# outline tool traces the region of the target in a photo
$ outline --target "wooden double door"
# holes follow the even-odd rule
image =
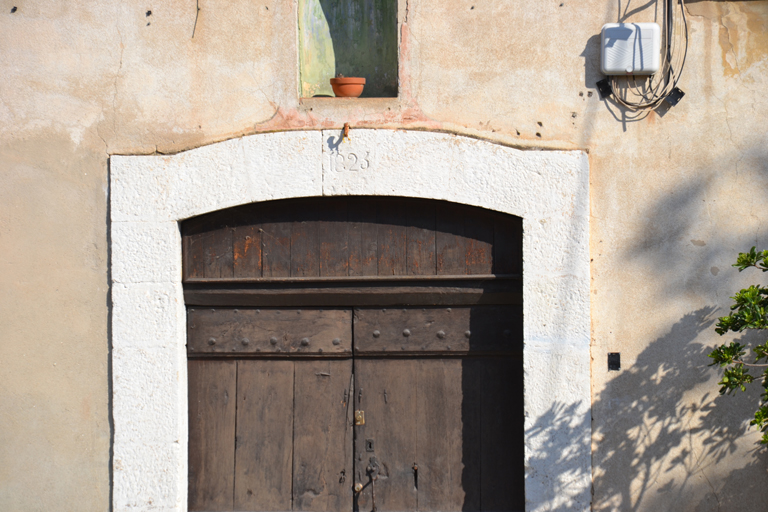
[[[437,274],[436,255],[434,275],[391,275],[359,276],[263,276],[264,250],[275,232],[282,233],[289,247],[306,248],[295,241],[293,230],[312,233],[311,224],[328,220],[306,218],[307,211],[325,211],[312,199],[303,219],[297,220],[296,203],[277,204],[285,213],[252,209],[194,219],[182,227],[185,240],[185,296],[188,306],[189,431],[189,509],[195,511],[417,511],[524,510],[522,324],[519,274],[492,271],[504,265],[514,268],[520,262],[498,261],[499,256],[519,257],[518,241],[500,240],[502,234],[519,238],[516,219],[473,210],[466,221],[486,223],[474,232],[498,234],[479,241],[463,229],[444,230],[450,237],[467,239],[449,262],[454,271],[465,263],[466,274]],[[401,202],[413,214],[398,222],[405,230],[404,260],[408,260],[408,228],[418,223],[422,241],[425,216],[432,219],[432,249],[436,254],[441,203]],[[260,275],[235,277],[238,254],[238,231],[261,237]],[[348,250],[335,260],[350,256],[349,238],[358,220],[349,207],[337,204],[332,234],[345,233]],[[373,202],[373,238],[393,225],[378,221],[377,211],[391,212],[391,201]],[[491,264],[473,274],[472,265],[486,257]],[[395,253],[400,249],[379,243],[374,252]],[[282,227],[264,230],[267,216]],[[423,253],[424,244],[411,245]]]

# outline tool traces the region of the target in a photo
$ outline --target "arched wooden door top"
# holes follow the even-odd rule
[[[248,205],[188,220],[182,225],[189,381],[189,510],[294,511],[515,511],[524,509],[523,317],[521,281],[521,219],[482,209],[428,200],[353,197],[292,200]]]
[[[196,217],[181,223],[184,246],[184,282],[202,279],[240,279],[313,277],[520,275],[522,266],[521,235],[522,223],[520,218],[479,208],[438,201],[397,198],[354,197],[350,198],[314,198],[266,202],[237,207]]]

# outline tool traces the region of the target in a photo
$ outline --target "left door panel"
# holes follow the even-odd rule
[[[350,485],[346,481],[351,472],[351,432],[346,401],[351,373],[351,360],[246,360],[237,362],[237,403],[234,472],[234,510],[257,511],[321,511],[348,508],[351,501]]]
[[[208,310],[204,315],[189,312],[190,348],[196,348],[189,355],[189,511],[320,511],[349,509],[352,502],[352,406],[350,402],[352,379],[351,336],[351,311],[335,310],[250,310],[220,311],[227,320],[233,314],[239,317],[237,324],[217,318],[219,311]],[[233,357],[234,346],[251,352]]]

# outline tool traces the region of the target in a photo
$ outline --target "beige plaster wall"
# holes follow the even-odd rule
[[[109,350],[107,194],[108,155],[171,152],[258,131],[341,127],[384,127],[454,131],[520,147],[589,150],[591,171],[594,509],[603,510],[703,510],[759,509],[768,496],[768,458],[744,423],[758,396],[716,397],[717,374],[707,367],[706,349],[719,340],[711,328],[737,287],[759,278],[730,268],[736,251],[766,245],[765,211],[768,206],[768,1],[691,1],[688,6],[691,46],[681,86],[688,94],[675,109],[634,122],[597,95],[600,26],[630,12],[633,21],[654,20],[654,10],[636,1],[399,0],[401,58],[399,99],[298,101],[296,2],[275,0],[129,2],[1,0],[0,5],[0,453],[0,510],[107,510],[109,506]],[[622,372],[607,373],[606,352],[622,352]],[[562,453],[541,454],[559,461]]]

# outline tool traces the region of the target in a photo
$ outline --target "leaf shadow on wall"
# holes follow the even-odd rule
[[[593,399],[594,510],[669,510],[672,502],[679,511],[736,510],[763,510],[768,499],[768,449],[757,444],[758,434],[748,423],[759,399],[759,385],[733,396],[719,396],[717,383],[722,373],[709,365],[708,354],[715,345],[729,340],[714,333],[715,320],[727,312],[728,296],[748,283],[766,281],[759,273],[740,273],[731,267],[738,252],[766,242],[759,237],[765,232],[759,221],[768,189],[768,155],[763,144],[753,144],[728,153],[715,144],[710,162],[683,170],[660,170],[656,202],[629,204],[618,202],[608,209],[623,212],[622,234],[628,242],[613,244],[620,249],[604,257],[615,262],[628,277],[627,286],[610,302],[620,304],[631,325],[640,325],[644,316],[649,324],[665,316],[664,309],[691,308],[682,318],[666,312],[670,327],[664,335],[647,344],[635,361],[626,361]],[[751,346],[758,335],[750,332],[737,338]],[[594,361],[593,373],[606,371],[605,359]],[[637,334],[633,342],[645,341]],[[650,287],[640,284],[651,279]]]
[[[645,510],[648,500],[663,494],[667,500],[683,492],[697,471],[735,449],[735,442],[743,433],[740,423],[711,424],[712,412],[715,405],[710,392],[698,401],[688,401],[685,396],[687,392],[710,380],[711,374],[706,366],[708,347],[696,341],[699,335],[710,330],[714,322],[715,307],[705,307],[686,315],[671,327],[668,333],[652,342],[633,363],[618,373],[595,399],[593,414],[601,418],[593,433],[596,503],[595,510]],[[694,453],[696,440],[705,437],[702,453]],[[667,483],[663,489],[656,488],[655,483],[663,476]],[[673,361],[666,357],[672,346],[676,357]]]
[[[532,457],[532,467],[560,467],[561,480],[552,486],[553,511],[562,512],[572,510],[578,505],[570,502],[557,503],[558,497],[569,494],[569,488],[591,476],[593,484],[593,511],[670,510],[670,504],[677,503],[675,510],[733,510],[744,504],[744,491],[759,509],[759,497],[768,498],[755,473],[764,475],[768,460],[768,450],[755,447],[742,467],[730,473],[728,479],[731,485],[707,480],[706,474],[730,455],[744,448],[737,446],[746,433],[748,420],[744,413],[754,401],[755,396],[748,393],[736,398],[718,396],[716,387],[701,397],[694,389],[713,380],[715,371],[707,366],[710,346],[697,341],[699,336],[712,331],[716,308],[709,306],[689,313],[672,326],[668,333],[652,342],[631,365],[617,373],[608,386],[593,399],[593,416],[602,416],[593,426],[593,475],[583,475],[579,461],[586,441],[578,439],[592,419],[578,415],[579,404],[556,403],[526,433],[526,439],[536,438],[540,447]],[[666,358],[671,346],[677,355],[673,361]],[[600,361],[594,364],[599,372],[604,362]],[[744,486],[733,485],[744,477]]]

